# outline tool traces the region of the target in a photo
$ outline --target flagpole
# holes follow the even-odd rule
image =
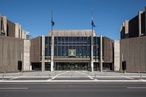
[[[53,66],[54,68],[54,60],[53,62],[54,54],[54,42],[53,29],[54,24],[53,17],[53,10],[51,10],[51,66],[50,71],[53,71],[54,70]]]
[[[93,9],[92,11],[92,21],[91,22],[92,28],[91,41],[91,71],[93,72],[94,71],[93,66],[94,68],[93,61]]]
[[[53,19],[53,10],[51,10],[51,37],[53,34],[53,27],[52,23]]]

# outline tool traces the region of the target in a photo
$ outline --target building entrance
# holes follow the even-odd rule
[[[90,65],[87,63],[56,63],[55,68],[55,70],[90,70]]]

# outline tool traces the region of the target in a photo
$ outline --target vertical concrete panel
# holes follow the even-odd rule
[[[42,72],[45,71],[45,36],[42,36]]]
[[[138,14],[138,21],[139,33],[139,37],[142,33],[141,32],[141,14],[144,12],[139,11]]]
[[[1,31],[1,22],[2,18],[1,17],[1,13],[0,16],[0,33]]]
[[[145,27],[146,25],[146,6],[145,8]],[[146,26],[145,28],[145,36],[146,34]]]
[[[30,54],[30,61],[33,62],[40,62],[41,51],[40,53],[41,50],[42,52],[41,46],[42,42],[41,44],[41,37],[39,37],[29,40],[31,41]]]
[[[30,70],[30,40],[24,40],[24,50],[23,63],[23,70],[26,71]]]
[[[2,71],[3,61],[3,39],[4,38],[0,37],[0,71]]]
[[[5,16],[3,16],[3,25],[4,29],[3,29],[5,33],[5,37],[7,34],[7,17]]]
[[[114,43],[114,71],[119,71],[120,69],[120,41],[119,40],[115,40]]]

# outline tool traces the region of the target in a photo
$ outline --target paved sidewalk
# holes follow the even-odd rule
[[[0,73],[0,82],[10,82],[8,81],[18,82],[16,81],[24,82],[22,81],[26,82],[33,81],[31,82],[39,81],[46,82],[44,81],[51,82],[58,82],[56,81],[64,82],[62,81],[67,82],[68,80],[68,82],[72,81],[76,82],[77,81],[83,81],[81,82],[86,81],[94,82],[107,81],[119,81],[124,82],[122,81],[127,81],[131,82],[129,81],[142,82],[146,82],[146,73],[127,73],[111,72],[96,72],[98,71],[94,72],[82,71],[56,71],[52,72],[48,71],[43,72],[40,71],[36,72],[25,72],[9,73]]]

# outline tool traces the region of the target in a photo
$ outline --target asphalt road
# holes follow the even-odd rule
[[[0,83],[0,97],[146,97],[146,83],[110,83],[105,83],[101,82],[95,83],[96,82],[90,83],[12,83],[8,82],[10,83]]]

